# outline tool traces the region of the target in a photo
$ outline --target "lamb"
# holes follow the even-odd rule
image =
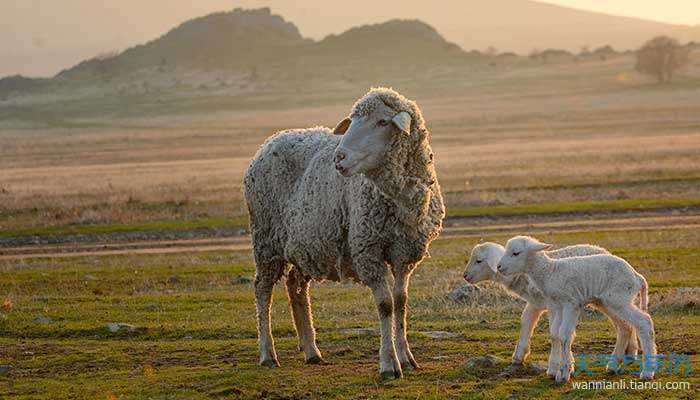
[[[622,258],[609,254],[589,255],[555,259],[544,252],[552,247],[528,236],[516,236],[507,242],[504,255],[497,266],[498,272],[507,276],[514,274],[524,273],[544,296],[551,315],[553,343],[557,349],[561,349],[556,377],[556,382],[567,382],[570,377],[571,346],[576,325],[583,307],[589,303],[600,304],[611,315],[634,327],[639,337],[644,355],[640,379],[652,379],[654,375],[656,356],[655,335],[652,320],[648,313],[648,285],[646,279],[638,273]],[[640,309],[633,304],[636,295],[640,295]]]
[[[512,364],[510,369],[515,369],[526,362],[530,352],[530,339],[540,317],[546,310],[546,301],[541,292],[523,275],[505,276],[499,273],[496,268],[506,249],[498,243],[486,242],[477,245],[473,248],[465,270],[464,277],[467,282],[474,284],[489,280],[499,283],[512,293],[526,301],[526,305],[521,316],[521,326],[520,335],[512,357]],[[604,307],[594,304],[590,304],[608,317],[615,327],[617,334],[617,341],[615,347],[614,355],[623,353],[632,358],[636,357],[638,349],[636,334],[630,327],[609,313]],[[547,252],[548,256],[555,259],[576,256],[581,256],[599,254],[610,254],[606,249],[591,245],[575,245]],[[554,351],[550,353],[548,375],[554,379],[556,373],[555,361],[559,355]],[[617,368],[616,360],[611,360],[607,368],[613,370]]]
[[[256,265],[255,290],[260,356],[260,364],[270,367],[279,366],[270,327],[270,309],[272,288],[288,268],[286,284],[300,349],[304,351],[307,363],[322,363],[323,359],[317,347],[309,300],[309,281],[314,280],[338,280],[349,278],[368,286],[372,291],[380,321],[380,371],[382,378],[400,378],[403,369],[418,368],[406,338],[407,290],[411,274],[427,253],[429,245],[440,233],[445,212],[441,190],[435,173],[433,153],[429,144],[429,133],[418,105],[389,88],[373,88],[355,103],[349,115],[332,130],[321,127],[283,131],[269,138],[257,152],[245,174],[244,189],[250,220],[254,257]],[[390,272],[394,282],[390,288]]]

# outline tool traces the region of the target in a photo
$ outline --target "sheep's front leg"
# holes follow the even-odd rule
[[[567,382],[570,378],[571,371],[573,366],[571,360],[573,360],[573,356],[571,351],[576,325],[579,319],[581,308],[574,305],[565,305],[562,310],[562,315],[558,335],[561,346],[561,354],[559,366],[559,370],[556,376],[556,380],[558,383]]]
[[[309,294],[309,289],[310,281],[306,278],[294,267],[289,273],[286,282],[286,286],[291,310],[299,342],[299,349],[305,353],[305,359],[308,364],[317,364],[324,363],[321,354],[316,345],[316,339],[311,310]]]
[[[521,316],[521,326],[519,339],[512,357],[512,365],[521,365],[526,362],[530,352],[530,340],[536,325],[545,309],[535,306],[530,303],[528,303],[524,309]]]
[[[380,357],[380,374],[382,379],[402,378],[402,369],[397,357],[394,341],[394,326],[393,321],[394,305],[391,292],[385,275],[374,282],[369,282],[376,304],[380,321],[380,330],[381,338],[379,359]]]
[[[551,345],[548,363],[547,374],[550,378],[555,378],[558,370],[561,352],[561,344],[558,333],[561,321],[562,312],[558,305],[548,305],[549,317],[550,347]]]
[[[281,276],[284,265],[270,265],[259,266],[256,271],[255,282],[255,292],[258,334],[260,355],[260,365],[266,366],[271,368],[279,366],[279,363],[275,349],[272,335],[270,309],[272,297],[272,292],[274,285]]]
[[[420,368],[411,352],[407,339],[407,311],[408,295],[407,291],[410,278],[410,269],[406,268],[402,268],[396,272],[395,277],[393,294],[394,304],[394,317],[396,332],[396,352],[402,369]]]

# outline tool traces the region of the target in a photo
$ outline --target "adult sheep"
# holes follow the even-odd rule
[[[371,288],[380,318],[380,371],[382,378],[400,378],[404,369],[418,367],[409,347],[406,335],[407,289],[412,271],[427,254],[429,243],[440,234],[445,211],[439,184],[436,177],[429,137],[422,114],[416,103],[387,88],[373,88],[354,105],[349,116],[341,121],[334,130],[321,127],[283,131],[269,138],[258,151],[244,175],[244,190],[249,212],[254,256],[256,265],[255,292],[261,365],[272,367],[279,365],[271,333],[270,318],[271,293],[274,285],[287,272],[286,286],[300,346],[308,363],[319,363],[323,361],[316,344],[308,291],[310,280],[340,280],[348,277]],[[393,273],[393,287],[388,273]]]

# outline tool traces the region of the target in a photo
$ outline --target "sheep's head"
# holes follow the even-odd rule
[[[477,245],[473,248],[464,273],[464,279],[468,282],[474,284],[483,281],[493,279],[497,271],[497,265],[505,251],[504,247],[499,244],[491,242],[486,242]]]
[[[538,252],[549,250],[552,245],[541,242],[531,237],[525,236],[517,236],[508,240],[505,248],[505,252],[498,265],[497,271],[505,275],[510,275],[520,273],[524,273],[530,271],[533,265],[533,255]]]
[[[336,168],[344,177],[373,170],[382,165],[387,153],[397,141],[409,139],[416,134],[417,130],[423,128],[423,119],[417,106],[414,102],[410,101],[391,89],[381,88],[373,88],[366,95],[356,102],[349,116],[341,121],[335,128],[334,133],[343,136],[335,152],[334,158]]]

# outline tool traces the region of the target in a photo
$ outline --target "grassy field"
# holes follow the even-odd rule
[[[211,88],[205,75],[197,86],[117,95],[117,85],[7,99],[0,106],[0,302],[0,397],[17,399],[364,398],[697,398],[700,394],[700,101],[700,58],[673,85],[658,85],[635,73],[633,57],[620,55],[607,60],[543,64],[520,60],[517,64],[434,67],[409,77],[373,76],[369,70],[351,80],[329,75],[315,77],[303,85],[291,78],[271,86]],[[252,279],[254,269],[245,234],[247,217],[242,199],[241,177],[250,159],[264,139],[279,129],[336,124],[370,85],[390,85],[420,103],[431,131],[437,169],[448,207],[447,232],[431,246],[430,256],[415,274],[410,291],[409,337],[421,370],[407,372],[402,380],[381,383],[378,378],[378,322],[368,289],[347,283],[316,283],[311,291],[320,347],[329,366],[306,366],[296,348],[296,339],[282,284],[275,289],[273,325],[282,368],[271,370],[258,367]],[[556,385],[541,374],[523,373],[507,379],[499,375],[505,365],[472,367],[470,359],[491,354],[507,361],[514,347],[522,304],[495,286],[488,286],[469,304],[455,304],[445,296],[461,279],[466,253],[478,240],[505,240],[510,234],[530,232],[559,246],[590,241],[628,259],[648,280],[660,354],[690,354],[693,370],[689,377],[660,372],[657,382],[686,381],[692,384],[690,391],[584,391]],[[575,346],[576,353],[609,354],[615,341],[607,320],[594,313],[581,321]],[[545,361],[548,349],[547,322],[542,320],[533,341],[533,361]],[[187,235],[221,229],[228,237],[198,241]],[[634,375],[608,376],[598,366],[592,379],[633,379]],[[106,327],[116,322],[130,325],[114,333]],[[135,233],[162,235],[158,239],[124,236]],[[430,338],[437,331],[449,332],[444,338]]]
[[[282,367],[272,371],[257,365],[257,349],[252,286],[244,277],[252,277],[254,267],[248,251],[114,256],[0,262],[0,290],[13,304],[4,308],[0,325],[1,364],[11,364],[13,368],[0,376],[0,393],[17,399],[178,398],[414,398],[460,397],[493,398],[517,397],[618,398],[655,397],[694,398],[699,394],[700,342],[700,292],[678,293],[677,286],[700,286],[700,232],[696,227],[648,231],[588,232],[542,235],[543,239],[562,245],[584,242],[596,242],[629,259],[649,280],[651,287],[651,309],[656,325],[659,353],[690,353],[694,369],[689,378],[661,372],[657,381],[691,381],[693,390],[675,391],[610,392],[574,390],[568,385],[558,386],[539,374],[525,374],[509,379],[498,377],[503,367],[470,368],[468,359],[489,354],[508,360],[517,336],[520,304],[493,285],[467,305],[454,304],[444,297],[461,279],[466,250],[479,239],[472,237],[451,237],[438,240],[412,281],[409,337],[422,370],[407,372],[403,380],[385,383],[378,381],[378,333],[355,334],[343,330],[378,326],[374,308],[366,289],[352,284],[323,283],[312,286],[312,297],[320,349],[330,365],[306,366],[296,348],[296,339],[282,284],[274,292],[273,324]],[[615,338],[605,318],[593,314],[580,322],[574,352],[601,354],[610,352]],[[547,323],[542,321],[533,341],[533,361],[544,361],[548,350]],[[634,379],[633,375],[607,376],[598,366],[592,379]],[[447,331],[456,335],[442,339],[431,339],[421,332]],[[105,326],[110,323],[126,323],[134,326],[112,334]],[[504,240],[504,235],[485,239]]]

